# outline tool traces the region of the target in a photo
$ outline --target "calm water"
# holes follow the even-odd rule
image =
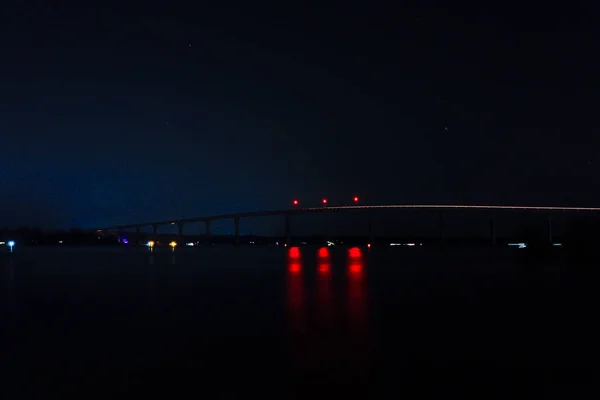
[[[126,249],[20,249],[13,254],[0,253],[2,308],[1,357],[3,398],[99,397],[142,394],[199,395],[233,397],[269,394],[282,398],[333,397],[385,398],[412,395],[463,393],[482,395],[513,392],[537,394],[561,391],[571,395],[588,391],[596,377],[597,307],[597,281],[589,266],[575,268],[558,259],[536,264],[515,253],[492,254],[465,250],[437,251],[418,249],[372,251],[338,248],[301,248],[220,247],[196,249],[158,250]]]

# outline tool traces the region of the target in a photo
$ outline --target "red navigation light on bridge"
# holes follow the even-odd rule
[[[358,196],[354,196],[353,198],[353,202],[356,203],[360,202],[359,201],[359,197]]]
[[[326,206],[328,202],[329,201],[325,198],[322,199],[322,203],[325,207]]]
[[[295,206],[299,205],[299,201],[296,199],[293,200],[293,205]]]

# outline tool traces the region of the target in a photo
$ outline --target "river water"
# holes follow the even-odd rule
[[[14,253],[0,253],[2,303],[1,312],[1,334],[2,398],[107,398],[146,395],[229,397],[271,395],[281,398],[330,397],[383,398],[420,395],[527,393],[535,395],[560,391],[572,396],[590,390],[595,379],[596,349],[596,274],[588,267],[572,267],[556,258],[536,263],[514,251],[491,254],[478,250],[329,248],[223,247],[189,249],[166,249],[78,248],[16,249]]]

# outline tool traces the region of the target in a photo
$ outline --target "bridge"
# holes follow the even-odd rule
[[[155,235],[157,234],[160,226],[169,225],[178,225],[178,234],[182,237],[184,225],[188,223],[202,222],[205,226],[205,236],[210,239],[211,235],[211,222],[217,220],[233,220],[235,228],[235,243],[239,244],[240,219],[244,218],[282,215],[285,219],[285,235],[287,244],[291,244],[291,216],[299,214],[348,211],[408,209],[419,209],[440,211],[461,209],[482,210],[517,210],[559,212],[600,212],[600,207],[570,207],[536,206],[492,205],[353,205],[351,206],[330,206],[288,209],[224,214],[202,217],[178,219],[104,227],[95,229],[97,231],[107,233],[113,230],[123,233],[128,229],[135,229],[138,236],[142,227],[151,226]],[[493,242],[495,243],[495,234],[494,221],[490,219],[490,230]],[[550,241],[552,239],[552,222],[548,217],[548,229]],[[369,237],[373,243],[373,234],[372,225],[369,220]]]

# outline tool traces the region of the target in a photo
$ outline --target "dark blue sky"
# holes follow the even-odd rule
[[[599,37],[594,18],[598,10],[591,5],[557,9],[496,7],[480,8],[386,8],[371,2],[354,7],[348,3],[293,3],[256,5],[225,4],[219,9],[190,5],[108,4],[53,7],[34,2],[21,5],[3,5],[0,14],[0,226],[87,227],[288,206],[294,197],[315,205],[324,194],[334,203],[346,202],[356,193],[369,203],[460,203],[598,205],[598,148],[599,61],[596,50]]]

